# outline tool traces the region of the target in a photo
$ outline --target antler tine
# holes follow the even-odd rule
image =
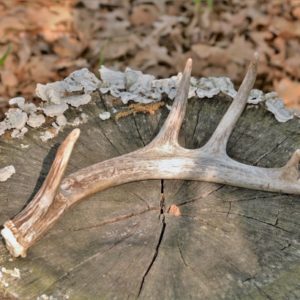
[[[148,146],[151,147],[170,144],[175,146],[178,145],[178,137],[181,126],[185,115],[188,96],[190,84],[190,80],[192,67],[192,60],[193,59],[189,58],[186,63],[185,68],[176,93],[175,99],[170,112],[164,124],[160,131],[156,137]]]
[[[300,175],[299,169],[300,155],[300,149],[297,149],[292,155],[288,162],[286,164],[282,169],[282,171],[283,177],[287,179],[292,181],[296,181],[299,179]]]
[[[210,139],[204,147],[207,151],[226,154],[226,148],[228,140],[235,125],[243,111],[246,105],[248,97],[253,86],[255,82],[257,71],[257,65],[259,57],[258,53],[256,51],[254,54],[253,60],[251,61],[246,74],[240,87],[232,103],[223,117],[215,131]]]
[[[56,195],[67,166],[69,160],[74,146],[80,134],[80,129],[77,128],[72,131],[64,141],[59,148],[49,172],[42,186],[33,199],[24,210],[19,213],[16,224],[10,220],[4,224],[4,229],[0,232],[6,241],[7,247],[13,256],[17,256],[21,255],[22,257],[26,256],[26,249],[18,242],[19,238],[17,230],[15,225],[22,225],[18,228],[24,232],[29,231],[33,223],[35,222],[46,214]]]

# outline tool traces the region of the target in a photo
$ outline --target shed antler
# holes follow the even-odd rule
[[[155,139],[148,145],[136,151],[92,165],[68,176],[60,183],[74,144],[79,135],[79,129],[73,130],[60,147],[50,171],[41,189],[27,207],[11,220],[6,222],[2,231],[8,249],[12,255],[25,257],[27,249],[31,246],[54,224],[67,208],[86,197],[107,188],[134,181],[153,179],[177,179],[206,181],[253,189],[294,194],[300,194],[299,171],[300,150],[296,151],[286,165],[280,168],[262,168],[243,164],[233,160],[226,154],[226,148],[229,137],[246,104],[248,96],[256,78],[256,71],[258,58],[256,54],[248,69],[247,73],[236,96],[209,141],[200,149],[185,149],[178,144],[178,135],[185,113],[189,89],[192,64],[192,59],[188,60],[171,110],[167,119]]]

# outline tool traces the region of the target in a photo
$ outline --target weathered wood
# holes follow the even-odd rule
[[[166,200],[166,211],[171,204],[177,204],[182,214],[178,217],[165,213],[165,224],[159,219],[161,182],[154,180],[123,185],[97,194],[68,211],[58,224],[28,254],[27,259],[11,261],[3,245],[0,246],[0,265],[8,269],[19,268],[21,273],[21,279],[15,279],[8,275],[3,275],[9,286],[1,289],[3,294],[22,299],[33,299],[42,294],[52,295],[61,300],[66,294],[72,299],[122,299],[126,298],[157,299],[296,299],[300,297],[300,237],[299,224],[300,206],[299,197],[247,190],[214,184],[186,181],[164,181],[164,192]],[[137,115],[117,120],[102,121],[97,117],[103,104],[98,98],[96,102],[86,106],[85,111],[90,117],[89,123],[80,126],[82,134],[71,158],[67,174],[93,163],[134,150],[149,142],[157,132],[168,113],[166,107],[153,115]],[[246,110],[239,121],[229,141],[228,151],[230,156],[241,162],[268,167],[280,167],[287,161],[293,151],[300,146],[299,121],[295,120],[280,125],[265,109],[252,107]],[[30,145],[29,149],[21,149],[19,140],[0,141],[0,165],[14,164],[17,173],[5,183],[0,183],[0,222],[4,222],[22,209],[25,203],[33,196],[32,190],[35,185],[35,192],[47,174],[54,156],[54,149],[70,131],[67,127],[55,140],[45,144],[39,141],[37,131],[31,132],[21,143]],[[223,96],[208,100],[193,99],[189,104],[180,140],[190,148],[195,148],[204,144],[212,134],[229,104]]]

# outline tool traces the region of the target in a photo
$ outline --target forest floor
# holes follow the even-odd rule
[[[194,60],[193,76],[228,76],[236,85],[240,83],[250,59],[255,51],[260,52],[260,62],[256,87],[266,91],[275,90],[289,107],[300,107],[300,0],[275,0],[271,1],[255,0],[240,1],[236,0],[123,0],[49,0],[22,1],[18,0],[2,0],[0,4],[0,108],[6,105],[10,98],[21,95],[30,101],[34,99],[36,83],[44,83],[60,80],[76,69],[87,67],[96,73],[101,64],[118,69],[123,70],[128,66],[161,77],[168,77],[181,71],[187,58],[191,56]]]

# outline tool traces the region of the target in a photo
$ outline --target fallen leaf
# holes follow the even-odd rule
[[[158,12],[156,6],[150,5],[145,5],[147,4],[143,5],[134,6],[131,14],[130,17],[131,24],[134,26],[150,26],[156,20],[158,16]]]
[[[229,56],[228,52],[224,49],[219,47],[206,45],[204,44],[197,44],[192,46],[192,50],[198,57],[198,58],[206,61],[206,64],[211,64],[218,65],[219,67],[227,65],[230,59]]]
[[[5,69],[0,71],[0,75],[2,84],[8,87],[13,87],[17,85],[18,84],[18,80],[17,78],[11,70]]]
[[[285,105],[289,107],[294,108],[300,107],[300,83],[298,82],[293,81],[287,78],[283,78],[283,79],[276,83],[275,84],[275,89],[278,94],[284,101]]]

